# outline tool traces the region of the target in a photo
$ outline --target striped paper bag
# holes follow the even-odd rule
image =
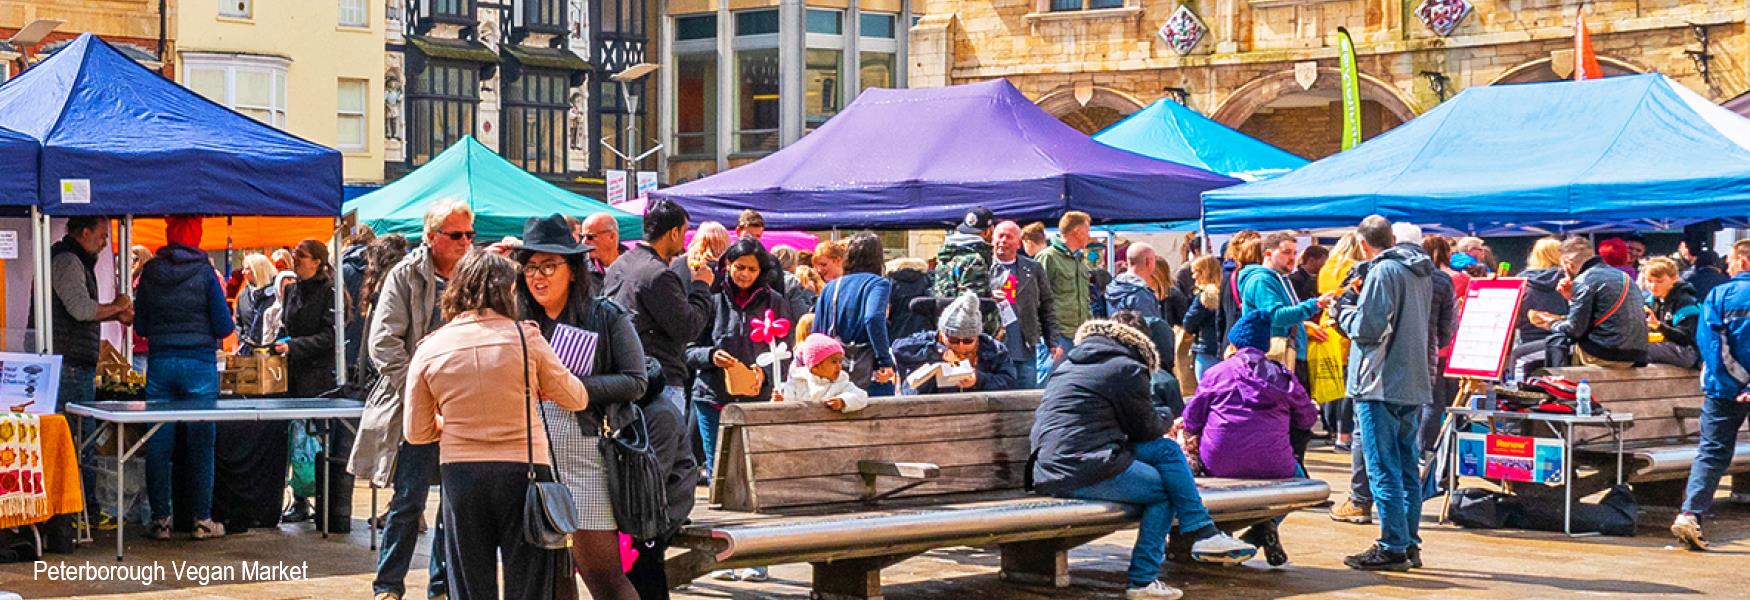
[[[557,323],[552,336],[551,345],[560,361],[575,375],[580,378],[591,375],[599,338],[598,334],[580,328]]]

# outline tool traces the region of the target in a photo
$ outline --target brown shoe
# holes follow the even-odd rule
[[[1352,499],[1346,499],[1343,503],[1332,509],[1330,513],[1330,518],[1335,521],[1359,524],[1368,524],[1372,522],[1371,513],[1371,506],[1364,506],[1355,504]]]

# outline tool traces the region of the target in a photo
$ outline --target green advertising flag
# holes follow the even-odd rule
[[[1362,138],[1358,81],[1353,43],[1349,34],[1345,28],[1338,27],[1339,62],[1343,117],[1341,149],[1348,150],[1360,142]]]

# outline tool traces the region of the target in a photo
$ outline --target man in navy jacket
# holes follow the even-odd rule
[[[1671,528],[1674,535],[1692,550],[1701,551],[1708,547],[1697,518],[1710,509],[1719,480],[1733,459],[1738,431],[1750,413],[1750,240],[1741,240],[1733,245],[1728,262],[1733,277],[1710,291],[1702,303],[1702,322],[1697,332],[1697,345],[1703,360],[1702,385],[1706,398],[1701,412],[1699,452],[1690,473],[1682,509]]]

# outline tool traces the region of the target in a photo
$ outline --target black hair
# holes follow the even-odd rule
[[[586,316],[585,312],[594,296],[593,277],[589,271],[585,253],[561,255],[571,274],[566,303],[567,309],[574,319],[582,319]],[[533,296],[528,284],[527,277],[519,271],[515,284],[523,318],[540,320],[544,309]],[[521,267],[526,267],[531,259],[537,252],[526,250],[517,250],[514,256],[515,262]]]
[[[730,264],[744,256],[754,256],[760,267],[761,273],[753,286],[757,287],[764,286],[782,290],[782,270],[776,258],[766,250],[760,240],[750,237],[741,237],[731,244],[720,259],[719,270],[725,278],[723,289],[727,291],[733,288],[732,282],[727,278]]]
[[[651,202],[647,205],[643,221],[643,236],[646,241],[653,241],[672,230],[685,227],[689,218],[687,211],[679,205],[669,200],[659,199]]]
[[[847,243],[847,254],[844,264],[844,273],[867,273],[879,276],[883,275],[883,269],[885,258],[881,242],[878,236],[871,232],[865,231],[854,235]]]
[[[99,216],[75,216],[68,219],[66,225],[66,232],[70,235],[74,235],[86,230],[94,228],[100,225],[107,218]]]

